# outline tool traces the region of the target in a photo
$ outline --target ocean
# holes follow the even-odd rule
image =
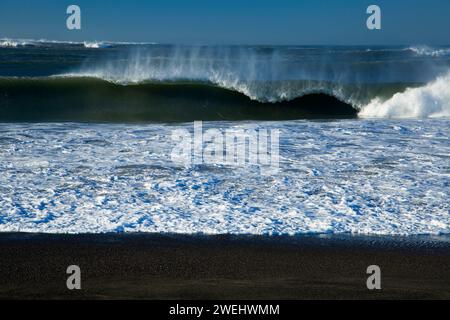
[[[444,235],[450,232],[449,184],[450,180],[450,47],[274,46],[189,46],[148,43],[71,42],[2,39],[0,43],[0,232],[91,233],[116,232],[142,232],[200,234],[319,234]],[[260,130],[279,130],[278,170],[263,175],[259,163],[239,166],[224,163],[177,163],[170,158],[174,147],[173,132],[177,130],[193,133],[195,121],[203,121],[203,130],[233,131]]]

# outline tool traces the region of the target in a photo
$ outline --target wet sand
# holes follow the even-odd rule
[[[394,237],[322,236],[278,237],[258,236],[194,236],[147,234],[55,235],[14,233],[2,233],[0,237],[0,299],[55,299],[59,298],[128,299],[450,299],[450,242],[448,237]],[[366,267],[374,264],[381,267],[381,290],[370,291],[366,287]],[[74,264],[80,266],[82,290],[67,290],[66,285],[66,267]]]

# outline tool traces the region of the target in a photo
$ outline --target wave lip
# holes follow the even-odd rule
[[[384,101],[378,98],[373,99],[370,103],[362,108],[358,115],[364,118],[450,118],[450,72],[447,75],[439,77],[434,81],[421,87],[415,88],[408,88],[403,92],[397,93],[391,98]]]

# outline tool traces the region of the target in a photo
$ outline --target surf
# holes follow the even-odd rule
[[[0,58],[4,61],[0,70],[0,121],[35,121],[140,122],[153,121],[164,122],[202,120],[276,120],[346,118],[440,118],[449,116],[448,75],[450,65],[446,55],[447,47],[319,47],[297,46],[276,47],[270,46],[187,46],[117,43],[102,41],[75,43],[67,43],[45,40],[14,42],[8,41],[0,51]]]
[[[397,93],[389,99],[383,100],[377,97],[368,104],[362,108],[358,115],[365,118],[450,118],[450,72],[423,86],[415,88],[407,88],[405,91]]]

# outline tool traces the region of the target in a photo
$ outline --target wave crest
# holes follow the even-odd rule
[[[400,90],[404,90],[409,84],[388,79],[385,83],[366,81],[361,73],[351,72],[352,65],[338,65],[326,55],[322,58],[310,57],[306,54],[305,58],[300,59],[289,50],[285,51],[264,48],[210,47],[171,47],[146,50],[139,48],[127,52],[120,56],[114,54],[92,64],[86,64],[69,73],[60,75],[66,77],[84,77],[95,78],[122,85],[147,83],[148,82],[177,82],[181,81],[204,82],[241,93],[256,101],[273,103],[292,100],[309,94],[320,93],[334,96],[340,100],[352,105],[357,109],[367,104],[376,96],[388,98]],[[306,59],[312,59],[316,62],[310,62]]]

